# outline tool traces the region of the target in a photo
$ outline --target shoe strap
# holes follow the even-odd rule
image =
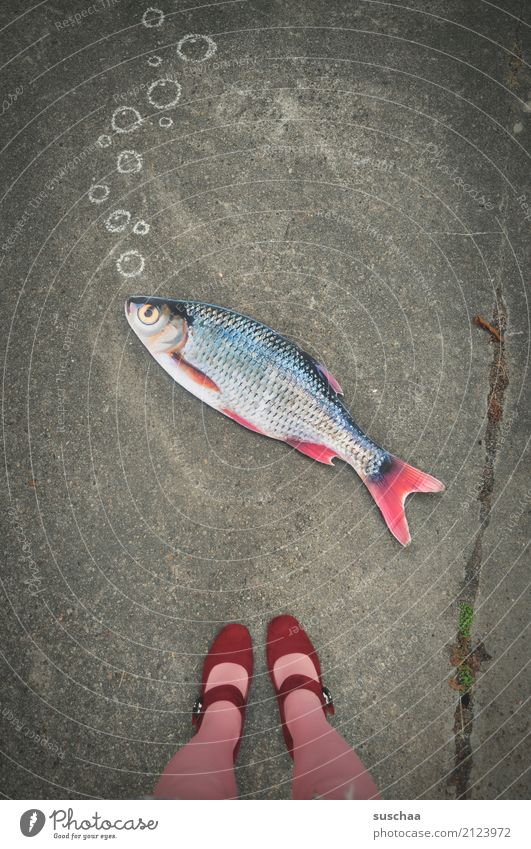
[[[282,707],[287,696],[296,690],[305,689],[310,691],[317,695],[321,703],[323,710],[333,715],[335,711],[332,697],[329,690],[323,686],[319,681],[300,674],[294,674],[285,679],[277,691],[277,696]]]
[[[242,715],[242,724],[244,719],[244,710],[246,701],[239,688],[234,685],[228,684],[223,684],[210,688],[207,692],[203,692],[197,699],[192,712],[192,723],[198,731],[206,711],[213,703],[221,701],[226,701],[230,702],[236,706]]]

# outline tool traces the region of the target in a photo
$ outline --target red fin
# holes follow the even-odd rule
[[[322,364],[316,362],[315,364],[318,369],[326,379],[332,388],[337,394],[342,395],[344,394],[340,385],[336,379],[331,374]]]
[[[250,430],[263,435],[264,432],[250,422],[243,418],[233,411],[222,407],[221,412],[223,413],[244,427]]]
[[[193,380],[200,385],[211,390],[218,392],[220,391],[218,385],[205,374],[204,372],[188,363],[179,353],[172,353],[173,358],[183,370],[189,378]]]
[[[307,456],[324,464],[333,465],[332,459],[337,456],[336,452],[321,444],[287,439],[286,443]]]
[[[388,470],[382,474],[381,478],[376,480],[369,477],[363,479],[377,504],[391,532],[402,545],[407,545],[411,540],[410,534],[404,508],[405,499],[410,493],[419,492],[439,492],[444,490],[444,484],[433,477],[391,455],[392,464]]]

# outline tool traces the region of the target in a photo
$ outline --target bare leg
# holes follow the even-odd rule
[[[317,695],[301,688],[288,695],[285,701],[285,711],[286,719],[294,744],[293,750],[294,764],[292,792],[293,798],[298,800],[315,798],[336,799],[361,799],[380,798],[376,785],[360,759],[344,739],[327,721]],[[278,688],[289,675],[300,674],[317,679],[316,671],[311,659],[305,654],[292,654],[281,657],[274,666],[274,677]]]

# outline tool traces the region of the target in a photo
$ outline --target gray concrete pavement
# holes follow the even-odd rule
[[[204,653],[221,622],[245,621],[256,644],[257,673],[236,775],[244,798],[289,798],[290,765],[263,660],[268,619],[287,610],[298,616],[314,638],[337,707],[333,724],[359,752],[386,798],[527,797],[526,735],[529,507],[528,256],[531,201],[528,164],[531,105],[528,26],[520,3],[408,2],[407,7],[373,2],[230,2],[187,11],[184,3],[170,4],[160,25],[132,0],[92,8],[78,1],[35,7],[10,1],[3,8],[2,54],[15,59],[3,70],[1,268],[2,279],[4,514],[2,677],[2,793],[17,798],[133,798],[148,795],[168,759],[191,735],[190,715]],[[130,333],[123,315],[124,297],[140,292],[211,301],[254,315],[319,356],[342,385],[357,422],[387,448],[447,482],[444,496],[416,496],[407,507],[414,542],[403,551],[387,531],[369,495],[350,468],[320,466],[282,445],[246,432],[175,386]],[[455,667],[460,607],[465,602],[475,610],[470,640],[472,687]],[[502,330],[503,343],[471,321],[476,313]]]

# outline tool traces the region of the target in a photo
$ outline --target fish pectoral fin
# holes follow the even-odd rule
[[[289,439],[285,439],[286,443],[301,453],[324,464],[333,465],[332,459],[337,456],[337,453],[326,446],[321,444],[313,443]]]
[[[189,378],[205,388],[218,392],[220,391],[219,386],[202,371],[189,363],[177,352],[173,352],[171,355],[173,359],[177,364]]]
[[[321,364],[314,360],[316,366],[319,371],[327,381],[336,394],[340,395],[344,394],[342,389],[339,383],[329,371]]]
[[[263,431],[249,421],[242,417],[238,414],[231,410],[226,408],[221,408],[221,412],[244,427],[252,431],[260,434],[265,435]]]

